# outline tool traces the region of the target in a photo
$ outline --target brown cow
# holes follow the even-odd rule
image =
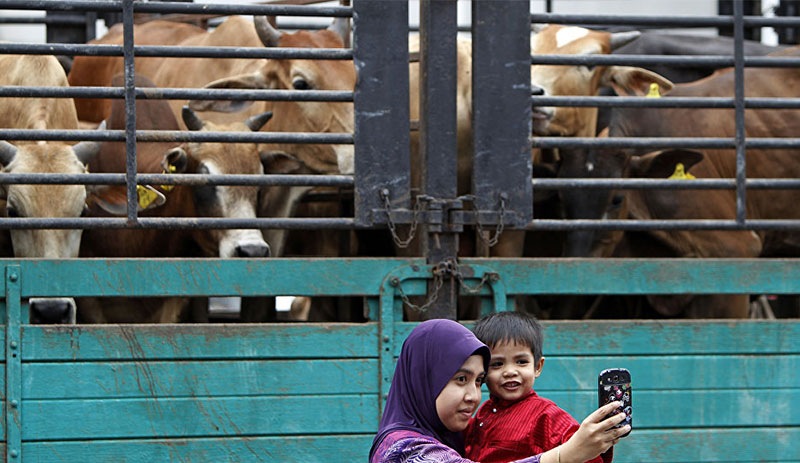
[[[171,230],[151,229],[95,229],[86,231],[81,253],[84,257],[263,257],[269,256],[269,248],[258,230],[190,229]],[[187,143],[179,147],[172,143],[155,143],[139,142],[137,146],[137,168],[139,172],[161,173],[165,171],[217,175],[261,175],[265,173],[255,143]],[[157,187],[166,198],[164,205],[141,212],[141,217],[218,217],[247,219],[256,217],[257,187],[243,186],[192,186],[178,185],[173,188]],[[102,304],[96,299],[80,300],[78,316],[81,321],[93,323],[150,322],[170,323],[186,319],[187,298],[162,299],[156,298],[147,300],[126,299],[115,307],[111,304]],[[165,100],[144,100],[136,102],[137,129],[177,130],[178,126]],[[94,172],[125,172],[125,149],[121,142],[106,142],[89,168]],[[183,122],[192,130],[229,131],[257,131],[268,120],[269,114],[237,124],[223,125],[202,121],[187,108]],[[125,201],[124,187],[110,187],[91,202],[90,213],[100,216],[117,215],[124,207],[114,207],[114,201]],[[124,126],[124,110],[122,100],[116,100],[107,127],[121,130]],[[140,76],[136,85],[153,86]]]
[[[576,150],[573,164],[564,173],[564,177],[581,177],[619,178],[634,175],[666,177],[673,172],[678,161],[692,167],[690,173],[698,178],[734,178],[736,170],[735,152],[731,150],[704,150],[700,161],[697,153],[678,150],[670,150],[641,157],[642,150]],[[703,231],[670,230],[648,232],[649,237],[661,244],[662,254],[677,257],[759,257],[800,255],[797,233],[788,231]],[[735,137],[733,109],[642,108],[615,108],[609,129],[609,137]],[[646,219],[734,219],[736,215],[735,193],[729,190],[637,191],[626,196],[630,217]],[[713,299],[684,296],[680,298],[649,298],[660,312],[669,315],[684,314],[691,317],[746,317],[748,312],[747,296],[739,296],[733,304],[729,297]],[[800,73],[797,68],[751,68],[745,70],[745,94],[749,97],[795,97],[800,87]],[[800,219],[794,204],[798,201],[796,190],[754,190],[747,192],[746,214],[748,219]],[[786,138],[797,137],[793,121],[800,118],[800,110],[749,109],[745,114],[746,136],[750,138],[767,137]],[[749,149],[747,153],[747,178],[796,178],[800,172],[791,149]],[[734,93],[734,72],[728,68],[698,82],[677,85],[668,95],[679,97],[732,97]],[[564,199],[570,218],[599,219],[609,215],[609,208],[620,207],[611,200],[616,192],[596,190],[593,195],[565,194]],[[590,231],[573,234],[571,241],[572,255],[586,255],[598,249],[597,236]],[[800,49],[793,48],[780,56],[800,56]]]
[[[3,173],[24,174],[28,173],[75,174],[85,173],[85,165],[97,152],[99,145],[93,142],[84,142],[74,145],[57,142],[31,142],[21,141],[14,144],[2,141],[0,145],[0,162]],[[4,206],[1,213],[8,217],[31,218],[35,217],[56,218],[80,217],[85,209],[86,189],[83,185],[44,185],[4,184],[0,189]],[[23,97],[0,99],[0,127],[19,129],[77,129],[78,123],[73,99]],[[12,229],[9,234],[14,256],[58,259],[78,257],[82,229]],[[67,77],[57,59],[52,56],[14,55],[0,55],[0,86],[23,86],[68,87]],[[72,299],[62,298],[48,299],[31,299],[31,318],[33,322],[50,323],[74,322],[75,304]],[[3,254],[10,255],[10,250],[4,249]]]
[[[123,73],[123,58],[104,56],[75,56],[68,77],[71,86],[109,87],[114,76]],[[181,43],[191,38],[201,37],[207,34],[206,30],[193,25],[170,21],[157,20],[133,26],[136,45],[171,45]],[[79,121],[96,125],[110,116],[112,99],[77,98],[75,104]],[[123,45],[123,24],[119,23],[111,27],[104,36],[88,42],[93,45]],[[165,58],[155,57],[135,57],[135,72],[147,76],[152,76]],[[179,113],[175,112],[177,118]]]

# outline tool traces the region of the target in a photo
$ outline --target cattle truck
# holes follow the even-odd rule
[[[589,230],[628,236],[659,230],[742,233],[758,237],[768,232],[798,233],[800,222],[790,217],[754,218],[746,198],[761,191],[797,189],[796,178],[747,178],[748,149],[797,149],[799,138],[746,137],[744,120],[754,108],[790,117],[797,109],[797,98],[758,98],[745,93],[744,68],[770,67],[769,61],[744,54],[745,27],[797,27],[797,20],[746,15],[741,2],[733,2],[732,12],[611,14],[532,12],[528,1],[413,3],[419,22],[409,27],[409,3],[354,0],[348,4],[301,2],[247,3],[138,2],[130,0],[3,0],[3,31],[20,23],[47,28],[49,37],[65,26],[84,33],[83,39],[42,42],[20,39],[0,43],[2,55],[57,55],[73,73],[80,57],[117,58],[125,84],[115,87],[73,84],[67,89],[23,84],[0,87],[0,100],[41,97],[124,101],[126,123],[113,129],[93,121],[71,131],[0,126],[0,138],[14,147],[26,141],[119,143],[125,146],[124,168],[118,172],[71,174],[11,173],[0,174],[4,193],[13,185],[86,185],[87,198],[114,187],[122,190],[120,214],[47,217],[21,215],[11,194],[3,194],[2,323],[2,452],[7,462],[366,461],[402,342],[420,318],[453,318],[469,326],[482,314],[525,307],[544,319],[548,371],[536,384],[537,392],[581,418],[596,408],[596,375],[607,367],[629,368],[636,391],[633,432],[615,447],[615,462],[800,462],[800,325],[796,308],[781,312],[774,304],[800,292],[800,264],[795,255],[561,257],[561,241],[567,233]],[[51,257],[14,255],[16,231],[46,229],[211,231],[234,229],[280,231],[271,257],[220,257],[208,252],[174,257]],[[550,94],[531,87],[531,65],[576,69],[584,74],[612,66],[693,65],[699,61],[734,69],[736,91],[728,97],[686,99]],[[531,131],[536,109],[590,107],[724,107],[731,115],[729,135],[661,139],[541,135]],[[138,87],[137,67],[158,56],[173,60],[263,60],[269,63],[310,60],[355,63],[351,88],[313,88],[310,75],[292,75],[290,88]],[[724,53],[673,56],[553,53],[530,55],[531,25],[547,23],[605,31],[730,29],[730,49]],[[719,179],[566,178],[549,169],[572,150],[595,149],[722,149],[735,155],[735,173]],[[633,191],[729,191],[737,204],[735,216],[667,220],[620,218],[570,219],[546,207],[576,189],[588,195]],[[152,20],[182,21],[212,31],[232,15],[269,17],[278,36],[345,18],[352,28],[338,48],[243,46],[196,47],[157,42],[132,31]],[[301,188],[300,213],[242,218],[195,215],[154,219],[149,212],[179,187],[191,188],[196,197],[207,197],[227,186],[258,186],[262,200],[270,188]],[[273,119],[260,131],[137,129],[137,106],[162,100],[188,102],[272,102]],[[137,154],[153,143],[256,143],[271,162],[266,175],[223,176],[182,171],[168,161],[154,171],[137,170]],[[87,298],[132,299],[143,301],[167,297],[200,303],[192,323],[81,323],[81,302]],[[752,295],[760,304],[760,318],[687,318],[642,311],[642,296]],[[280,102],[321,111],[338,104],[353,110],[350,131],[271,129],[281,118],[304,117],[277,110]],[[77,323],[38,323],[32,309],[39,300],[77,300]],[[472,40],[467,82],[471,107],[466,117],[454,96],[462,90],[457,64],[458,36]],[[122,24],[118,43],[86,44],[99,17]],[[311,303],[311,321],[286,320],[294,313],[275,309],[274,298],[290,296]],[[514,234],[539,245],[540,253],[505,254],[498,249]],[[333,156],[325,169],[295,155],[308,143]],[[207,314],[209,298],[241,298],[233,315]],[[572,320],[558,317],[558,300],[587,309]],[[455,136],[465,120],[471,129],[466,159]],[[330,254],[302,250],[332,237],[335,245]],[[783,56],[772,67],[798,68],[800,60]],[[337,215],[316,215],[312,206],[333,205]],[[457,182],[463,161],[471,165],[466,184]],[[334,310],[323,319],[314,309],[332,301]],[[419,38],[416,54],[406,47],[410,34]],[[457,9],[467,6],[471,22],[465,24]]]

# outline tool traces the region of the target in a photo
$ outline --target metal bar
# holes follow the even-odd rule
[[[562,65],[584,66],[595,65],[618,65],[641,66],[660,64],[679,66],[689,66],[708,65],[716,68],[727,67],[732,67],[735,61],[733,56],[706,55],[676,56],[622,55],[601,55],[597,54],[587,55],[552,54],[531,55],[531,64]],[[747,67],[796,67],[800,59],[793,57],[764,56],[743,57],[743,61]]]
[[[737,223],[744,224],[746,220],[746,150],[745,108],[742,102],[745,94],[744,87],[744,66],[743,62],[744,52],[744,28],[742,18],[744,11],[743,1],[734,2],[734,54],[736,61],[734,66],[735,128],[736,150],[736,217]]]
[[[126,218],[87,218],[1,218],[0,223],[0,229],[78,229],[101,228],[119,229],[123,228],[146,229],[281,229],[303,230],[310,229],[345,230],[354,228],[354,220],[350,218],[272,218],[238,219],[195,217],[169,217],[157,218],[139,217],[133,223]]]
[[[356,1],[353,6],[355,14],[354,25],[358,32],[354,39],[354,54],[360,79],[354,96],[355,112],[355,132],[353,141],[355,145],[355,214],[358,225],[364,227],[387,222],[389,212],[385,210],[381,192],[393,208],[410,208],[410,151],[409,80],[408,45],[408,2],[390,2]],[[373,40],[380,35],[383,41]]]
[[[6,329],[5,364],[5,399],[6,403],[5,412],[6,461],[21,461],[22,443],[22,365],[21,343],[22,339],[22,322],[20,269],[18,265],[11,265],[6,267],[5,276]]]
[[[308,101],[353,102],[353,92],[349,91],[314,90],[259,90],[225,89],[160,88],[140,88],[135,89],[135,95],[137,99],[194,99],[283,101]],[[45,87],[7,86],[0,88],[0,97],[51,97],[74,98],[124,98],[124,87]]]
[[[320,174],[310,175],[293,174],[235,175],[191,174],[152,174],[138,173],[137,178],[137,183],[143,185],[185,185],[194,186],[217,185],[254,186],[311,186],[352,187],[354,183],[353,177],[344,175],[324,175]],[[0,175],[0,184],[49,184],[120,185],[126,185],[126,174],[56,174],[32,173],[30,174],[6,174]]]
[[[456,91],[456,74],[457,2],[452,0],[421,0],[420,8],[420,114],[433,117],[422,117],[420,125],[420,153],[424,170],[423,181],[423,193],[440,201],[429,204],[429,209],[437,208],[442,215],[439,225],[427,225],[423,227],[422,241],[424,254],[429,264],[451,261],[455,262],[458,254],[459,241],[458,230],[450,229],[447,200],[454,200],[457,196]],[[439,288],[429,283],[429,292],[438,293],[424,317],[443,318],[456,319],[456,283],[453,278],[447,278]]]
[[[529,36],[530,25],[526,17],[530,7],[527,3],[511,1],[486,2],[474,1],[472,5],[472,17],[481,19],[473,22],[472,39],[473,67],[472,71],[473,105],[472,119],[474,154],[471,192],[475,197],[475,209],[490,212],[480,222],[497,226],[498,231],[505,225],[512,227],[523,225],[532,219],[532,189],[528,187],[532,172],[529,137],[532,130],[531,104],[527,99],[530,95],[529,41],[524,39]]]
[[[677,27],[722,27],[731,26],[735,19],[731,16],[699,16],[677,15],[652,15],[572,14],[531,13],[531,23],[550,23],[574,25],[605,25],[618,26],[622,25],[641,26]],[[793,26],[800,24],[800,18],[765,18],[761,16],[743,16],[743,26],[756,27],[772,25]]]
[[[601,179],[537,178],[532,180],[532,184],[535,189],[571,189],[575,188],[582,189],[654,189],[689,190],[735,189],[737,185],[736,179],[696,179],[689,182],[661,179],[624,178],[618,179]],[[795,189],[800,188],[800,179],[747,179],[745,184],[748,189]]]
[[[660,230],[719,230],[723,231],[766,230],[797,230],[800,225],[800,220],[748,220],[746,224],[738,224],[735,219],[727,220],[597,220],[567,220],[535,219],[524,229],[529,230],[616,230],[637,231]]]
[[[735,105],[735,99],[722,97],[674,97],[666,96],[658,98],[649,98],[618,96],[531,96],[531,103],[535,106],[591,107],[628,107],[651,108],[706,108],[733,109]],[[752,97],[743,99],[745,108],[752,109],[800,109],[800,98],[772,98]]]
[[[137,145],[135,84],[135,67],[133,46],[134,42],[134,28],[133,0],[123,0],[123,39],[124,55],[123,59],[124,65],[125,121],[125,139],[127,194],[127,213],[129,222],[135,222],[138,214],[138,197],[136,181],[137,171],[136,145]]]
[[[292,16],[316,17],[321,16],[348,17],[352,16],[352,11],[350,7],[340,6],[314,6],[292,5],[227,4],[160,2],[135,2],[134,11],[138,13],[159,13],[241,15]],[[86,11],[111,12],[119,12],[126,0],[100,0],[96,1],[80,0],[65,2],[58,0],[4,0],[3,7],[10,10]]]
[[[637,139],[621,137],[598,138],[574,137],[531,137],[532,147],[545,148],[578,148],[585,147],[608,148],[696,148],[719,149],[735,149],[735,138],[681,137],[646,137]],[[745,141],[745,146],[749,148],[768,149],[788,149],[800,146],[800,139],[792,138],[750,138]]]
[[[275,59],[314,59],[347,60],[352,59],[352,50],[344,49],[268,47],[191,47],[161,46],[147,46],[137,45],[133,49],[138,56],[149,57],[197,57]],[[2,43],[0,47],[0,54],[57,54],[99,56],[121,56],[124,52],[123,47],[119,45],[51,44]]]
[[[155,130],[139,130],[136,134],[136,141],[178,141],[249,143],[304,143],[327,144],[353,144],[353,135],[348,133],[329,133],[255,132],[202,132]],[[125,131],[119,130],[61,130],[57,131],[45,130],[11,129],[0,129],[0,139],[11,140],[36,140],[60,141],[83,140],[108,141],[125,141]]]

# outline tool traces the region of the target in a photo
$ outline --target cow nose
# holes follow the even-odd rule
[[[30,301],[31,319],[31,323],[38,324],[65,324],[74,323],[75,318],[74,314],[75,312],[74,303],[68,299],[35,299]]]
[[[536,85],[531,84],[531,92],[532,96],[541,96],[545,94],[545,89]]]
[[[237,245],[235,249],[236,256],[245,258],[250,257],[270,257],[270,248],[268,244],[264,242],[260,243],[252,243]]]

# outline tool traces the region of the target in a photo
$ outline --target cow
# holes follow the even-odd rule
[[[355,71],[351,61],[310,60],[290,59],[281,60],[209,58],[164,58],[157,62],[155,58],[137,61],[136,71],[152,76],[153,81],[160,87],[260,88],[334,90],[352,90],[355,82]],[[272,110],[282,115],[270,123],[269,131],[308,132],[332,132],[351,133],[353,129],[353,112],[351,103],[330,103],[287,101],[247,103],[195,101],[191,103],[194,110],[205,111],[203,118],[210,121],[225,122],[241,119],[243,113],[252,114]],[[196,46],[217,47],[311,47],[334,48],[343,47],[348,24],[342,19],[338,19],[326,30],[283,33],[269,26],[265,18],[257,18],[257,24],[238,16],[228,18],[213,31],[193,34],[181,42],[171,42],[162,38],[160,44],[188,47]],[[324,174],[345,172],[353,173],[353,146],[325,145],[260,145],[263,152],[282,153],[276,158],[287,172]],[[268,187],[262,191],[260,217],[277,217],[293,214],[307,187]],[[283,230],[262,230],[272,248],[273,255],[281,256],[287,233]],[[153,21],[148,29],[154,34],[159,28],[170,29],[176,25],[162,21]],[[178,115],[181,102],[173,102],[172,111]],[[141,28],[146,25],[136,25],[136,37],[142,37]],[[243,314],[249,320],[256,320],[260,317]],[[283,198],[283,202],[271,201],[272,197]],[[171,36],[169,31],[161,36]],[[285,162],[290,156],[293,162]]]
[[[68,77],[71,86],[110,87],[113,77],[123,72],[123,57],[95,56],[87,55],[74,58]],[[163,20],[155,20],[134,26],[135,45],[170,45],[182,43],[190,39],[197,40],[208,33],[205,29],[189,24]],[[96,125],[110,116],[113,99],[75,98],[75,104],[79,120],[86,125]],[[117,23],[110,28],[106,34],[101,37],[87,42],[92,45],[123,45],[123,23]],[[152,76],[166,58],[159,57],[135,57],[135,72],[147,76]],[[179,113],[174,111],[178,118]]]
[[[87,164],[98,151],[99,143],[83,142],[72,145],[60,142],[1,141],[0,146],[0,162],[3,174],[85,174]],[[84,185],[3,184],[0,188],[3,206],[1,215],[12,218],[79,218],[84,212],[87,193]],[[0,99],[0,127],[16,129],[52,129],[73,130],[78,128],[78,120],[72,98],[15,97]],[[1,250],[3,254],[23,258],[64,259],[78,257],[82,229],[12,229],[3,243],[12,247]],[[0,55],[0,86],[68,87],[66,74],[56,58],[48,55]],[[35,298],[30,300],[31,322],[36,323],[69,323],[75,321],[75,302],[70,298]]]
[[[94,229],[86,231],[81,249],[81,257],[159,257],[212,257],[231,258],[242,257],[257,258],[269,256],[269,247],[258,230],[196,229],[167,230],[146,228],[142,229]],[[170,142],[139,142],[137,146],[137,171],[148,173],[164,172],[221,175],[260,175],[264,173],[256,143],[207,143],[189,142],[179,146]],[[199,185],[154,186],[165,199],[162,205],[150,208],[140,199],[141,217],[215,217],[244,219],[255,218],[258,188],[253,186]],[[203,318],[203,312],[187,311],[189,299],[179,298],[128,299],[121,301],[105,302],[99,299],[87,298],[79,301],[78,319],[85,323],[170,323]],[[178,130],[178,125],[165,100],[141,100],[136,103],[136,129]],[[184,124],[192,131],[258,131],[268,121],[271,112],[234,124],[219,124],[202,120],[187,107],[183,114]],[[90,215],[105,217],[125,214],[125,187],[111,186],[95,193],[90,202]],[[125,172],[125,145],[120,142],[104,142],[98,155],[90,164],[91,172]],[[123,129],[125,121],[122,99],[112,104],[112,111],[107,123],[108,129]],[[153,86],[152,82],[138,75],[137,86]]]
[[[702,36],[687,34],[679,34],[650,31],[644,31],[634,40],[613,50],[611,54],[620,55],[672,56],[725,56],[732,57],[734,50],[734,38],[724,36]],[[644,64],[643,67],[664,77],[673,83],[688,83],[707,77],[717,70],[726,67],[713,64],[699,62],[682,65],[674,65],[661,63],[651,64]],[[787,46],[773,46],[750,40],[743,40],[743,52],[745,56],[762,56],[784,50]],[[598,108],[597,133],[608,126],[611,109],[606,107]],[[601,90],[601,95],[617,95],[610,87]]]
[[[659,255],[674,257],[794,257],[800,254],[797,232],[787,231],[711,231],[666,230],[628,235],[623,245],[612,246],[600,242],[599,236],[609,236],[589,231],[569,232],[568,255],[597,255],[611,251],[619,255],[621,250],[642,249],[638,241],[644,238],[659,244]],[[573,191],[564,192],[562,199],[569,219],[598,219],[617,216],[621,209],[628,217],[645,219],[736,219],[735,192],[728,190],[689,190],[632,192],[622,196],[612,190],[595,190],[591,196]],[[562,176],[572,178],[621,178],[633,175],[664,178],[671,175],[679,162],[696,178],[734,178],[736,171],[736,153],[731,149],[675,150],[647,153],[640,149],[589,149],[570,152],[571,163],[562,167]],[[694,108],[614,108],[608,132],[608,137],[735,137],[733,109]],[[690,317],[746,317],[748,312],[747,297],[699,297],[687,295],[680,298],[654,296],[649,298],[657,311],[668,316],[683,315]],[[800,72],[795,68],[748,68],[743,71],[746,97],[795,97],[800,89]],[[792,109],[748,109],[745,116],[746,136],[750,138],[766,137],[784,138],[797,137],[793,120],[800,120],[800,112]],[[748,219],[798,219],[798,213],[793,206],[798,200],[796,192],[791,190],[752,190],[747,192],[746,211]],[[754,149],[747,150],[747,178],[796,178],[800,172],[791,149]],[[734,71],[726,68],[696,82],[676,85],[667,95],[678,97],[732,97],[734,93]],[[800,49],[793,48],[775,55],[793,57],[800,56]]]

